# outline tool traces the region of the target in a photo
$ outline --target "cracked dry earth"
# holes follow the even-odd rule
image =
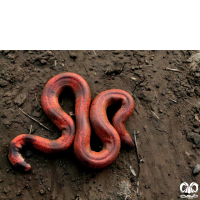
[[[188,183],[195,182],[199,184],[199,175],[194,176],[191,171],[195,165],[200,163],[199,155],[200,151],[200,58],[199,51],[9,51],[0,51],[0,188],[0,199],[25,199],[38,199],[97,200],[114,200],[137,199],[144,200],[167,199],[174,200],[180,197],[180,184],[184,181]],[[123,143],[119,155],[115,162],[105,169],[99,170],[92,170],[82,166],[75,157],[72,146],[65,152],[52,155],[43,154],[28,146],[22,150],[22,154],[32,167],[32,171],[24,173],[12,167],[7,158],[8,146],[12,139],[20,134],[29,133],[52,139],[60,137],[60,132],[44,113],[40,104],[40,97],[44,86],[49,79],[62,72],[74,72],[82,76],[89,84],[92,94],[92,99],[102,91],[113,88],[117,88],[125,90],[131,94],[135,101],[135,110],[129,119],[125,123],[127,130],[134,140],[134,131],[140,131],[137,137],[139,155],[144,162],[140,163],[139,188],[139,196],[136,195],[136,179],[130,171],[130,165],[138,173],[137,159],[135,149],[128,149]],[[67,113],[74,112],[74,95],[70,90],[66,90],[60,97],[60,104]],[[93,131],[91,143],[92,149],[98,151],[102,148],[102,144]],[[52,132],[45,129],[22,113],[19,108],[49,128]],[[107,112],[110,120],[120,106],[116,105],[109,108]],[[200,196],[200,191],[196,194]],[[174,71],[169,69],[179,70]]]

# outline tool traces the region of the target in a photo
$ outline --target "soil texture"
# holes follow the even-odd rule
[[[91,50],[83,51],[0,51],[0,178],[0,199],[23,200],[31,199],[68,200],[130,200],[134,199],[145,200],[167,199],[174,200],[180,198],[180,183],[185,182],[189,183],[194,182],[200,184],[198,173],[193,175],[193,168],[200,162],[200,51],[95,51]],[[51,139],[57,139],[61,133],[45,114],[42,109],[40,99],[43,88],[49,79],[62,72],[73,72],[79,74],[86,80],[90,87],[93,100],[100,92],[110,89],[123,89],[131,94],[135,102],[135,108],[132,114],[125,124],[127,130],[134,141],[134,131],[138,132],[137,137],[138,153],[141,160],[139,178],[139,196],[137,196],[137,178],[131,173],[130,165],[137,175],[139,173],[135,147],[131,149],[122,144],[119,156],[109,167],[99,170],[91,170],[81,165],[76,158],[72,146],[65,152],[49,155],[44,154],[28,146],[22,150],[22,156],[32,165],[32,170],[28,172],[22,172],[12,166],[8,159],[8,147],[13,138],[21,134],[32,134]],[[66,90],[60,97],[60,104],[67,113],[73,113],[75,105],[73,92]],[[92,132],[91,147],[97,151],[101,150],[102,144],[98,137]],[[119,105],[109,107],[107,111],[110,121],[119,107]],[[50,129],[50,132],[23,114],[20,109],[28,114]],[[200,191],[196,194],[200,196]]]

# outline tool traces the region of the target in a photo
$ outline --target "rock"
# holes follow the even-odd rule
[[[196,145],[194,143],[192,147],[194,150],[196,147]]]
[[[13,60],[16,58],[16,55],[14,54],[9,54],[8,53],[7,58]]]
[[[193,125],[194,128],[198,128],[200,125],[200,123],[199,122],[195,122]]]
[[[16,196],[18,196],[22,195],[22,191],[18,191],[16,194]]]
[[[197,54],[193,54],[190,58],[185,61],[189,63],[195,62],[198,63],[200,62],[200,53],[195,53]]]
[[[196,88],[195,89],[195,94],[198,96],[200,96],[200,88],[198,87]]]
[[[165,90],[164,92],[163,90],[162,95],[165,96],[167,92]]]
[[[200,77],[200,73],[196,73],[193,75],[197,78],[199,78]]]
[[[192,90],[187,90],[187,94],[191,97],[195,96],[195,94],[194,89],[190,89]]]
[[[35,53],[31,50],[28,50],[29,55],[30,54],[34,54]]]
[[[39,192],[42,196],[45,192],[42,188]]]
[[[147,85],[147,82],[143,82],[139,84],[139,87],[143,87]]]
[[[137,66],[136,65],[135,70],[138,70],[140,68]]]
[[[108,67],[105,72],[105,74],[108,74],[109,75],[114,73],[116,76],[116,74],[120,74],[122,72],[122,68],[118,67],[114,68],[116,67]]]
[[[200,129],[194,129],[193,132],[198,133],[200,134]]]
[[[161,87],[157,84],[155,85],[157,89],[158,88]]]
[[[158,109],[159,114],[160,113],[163,113],[163,110],[162,109]]]
[[[200,164],[197,164],[193,169],[193,174],[198,174],[200,171]]]
[[[4,87],[8,85],[8,81],[1,79],[0,80],[0,87]]]
[[[197,147],[200,147],[200,135],[199,135],[196,133],[191,133],[187,134],[187,140],[189,140],[190,141],[191,139],[194,143],[195,145],[196,143]]]
[[[27,94],[26,93],[22,93],[20,94],[15,98],[14,103],[18,105],[19,106],[21,106],[25,101],[27,97]]]
[[[29,66],[30,65],[30,61],[28,60],[26,60],[25,63],[26,66]]]
[[[53,52],[49,50],[45,52],[47,53],[46,54],[49,56],[53,56],[55,54],[51,53]]]
[[[77,57],[76,53],[72,51],[69,51],[69,54],[71,58],[76,59]]]
[[[158,70],[154,69],[153,68],[153,72],[156,72]]]
[[[150,187],[151,186],[145,185],[145,189],[149,189]]]
[[[82,200],[82,199],[78,193],[76,196],[76,199],[74,200]]]
[[[41,62],[40,63],[43,65],[47,63],[47,61],[43,59],[39,61]]]

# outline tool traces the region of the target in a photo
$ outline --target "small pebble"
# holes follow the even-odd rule
[[[167,92],[165,90],[164,92],[163,90],[162,95],[165,96]]]
[[[196,122],[193,124],[194,128],[198,128],[200,125],[200,123],[198,122]]]
[[[8,81],[1,79],[0,80],[0,87],[4,87],[8,85]]]
[[[40,61],[41,64],[46,64],[47,62],[47,61],[43,59],[41,60]]]
[[[197,164],[193,169],[193,174],[198,174],[200,171],[200,164]]]
[[[136,65],[135,70],[138,70],[140,68],[137,66]]]
[[[157,85],[156,84],[156,88],[159,88],[161,86]]]
[[[88,68],[90,69],[88,70],[93,71],[93,68],[91,67]]]
[[[74,59],[78,58],[77,57],[76,53],[74,52],[69,51],[70,57]]]
[[[38,192],[42,195],[45,193],[43,189],[42,189]]]
[[[145,187],[146,189],[150,189],[149,188],[146,184]]]
[[[20,192],[17,192],[16,196],[18,196],[22,195],[22,191],[18,191]]]
[[[159,108],[159,113],[163,113],[164,112],[160,109]]]
[[[25,63],[26,66],[29,66],[30,65],[30,61],[26,60]]]

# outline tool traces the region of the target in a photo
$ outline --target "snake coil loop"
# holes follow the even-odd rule
[[[24,160],[20,152],[20,150],[23,146],[28,144],[45,153],[50,153],[63,151],[69,148],[74,141],[74,151],[78,160],[85,165],[91,168],[103,168],[111,164],[117,157],[119,153],[121,145],[121,141],[127,144],[131,147],[133,147],[134,143],[125,128],[124,123],[131,114],[134,108],[134,101],[130,94],[123,90],[117,89],[112,89],[102,92],[95,98],[91,105],[91,94],[89,86],[85,80],[80,76],[74,73],[67,72],[55,76],[48,81],[43,90],[41,98],[41,103],[44,111],[54,124],[62,131],[62,136],[55,140],[51,140],[43,138],[42,137],[28,134],[23,134],[16,137],[10,142],[8,157],[10,161],[13,165],[26,171],[30,170],[31,166]],[[72,119],[60,106],[58,100],[59,96],[66,87],[70,87],[75,95],[75,105],[76,127]],[[94,130],[103,143],[103,149],[99,152],[92,151],[90,145],[91,132],[90,121]],[[109,105],[120,102],[121,102],[121,106],[114,116],[111,125],[107,117],[106,111]]]

